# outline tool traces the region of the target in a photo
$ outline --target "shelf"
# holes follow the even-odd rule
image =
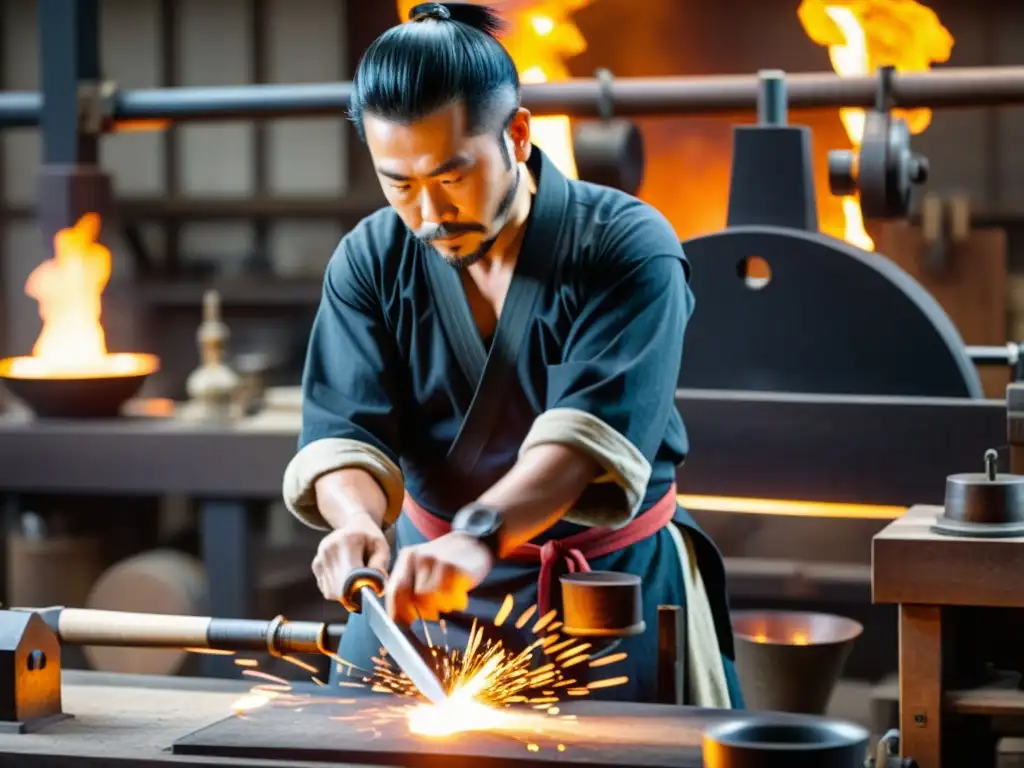
[[[1020,675],[1013,673],[1000,673],[998,677],[990,682],[970,689],[949,690],[944,693],[944,711],[959,714],[993,716],[1017,716],[1024,715],[1024,691],[1020,687]]]
[[[385,204],[383,196],[378,192],[354,192],[332,197],[287,198],[283,197],[249,196],[235,198],[171,197],[162,196],[118,199],[114,204],[121,219],[184,219],[205,220],[262,217],[317,219],[358,220],[374,212]],[[35,217],[35,206],[21,205],[0,209],[0,216],[23,219]]]
[[[264,308],[280,308],[315,307],[321,298],[322,280],[318,278],[285,278],[268,275],[260,276],[231,278],[215,277],[209,280],[193,279],[178,280],[170,279],[158,281],[142,280],[138,286],[138,294],[151,306],[170,308],[177,307],[190,308],[200,305],[207,290],[216,290],[220,295],[221,303],[226,307],[253,306]]]

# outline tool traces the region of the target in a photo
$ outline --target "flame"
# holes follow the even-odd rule
[[[573,13],[591,4],[594,0],[505,0],[495,6],[508,26],[502,41],[516,65],[523,83],[539,83],[569,79],[570,75],[565,60],[586,51],[586,42],[579,29],[570,19]],[[573,148],[570,120],[567,116],[544,116],[531,119],[532,142],[541,149],[564,174],[572,178],[579,178]],[[420,0],[398,0],[399,18],[406,19],[410,10]],[[473,0],[494,6],[493,0]]]
[[[924,72],[934,64],[948,61],[955,40],[932,10],[913,0],[802,0],[797,12],[801,23],[809,37],[817,44],[827,47],[833,70],[841,76],[866,76],[884,66],[893,66],[899,72]],[[844,217],[844,240],[866,250],[874,250],[874,242],[866,231],[858,197],[849,195],[841,200]],[[840,109],[840,119],[854,151],[861,145],[867,115],[862,108]],[[931,111],[927,109],[901,110],[893,110],[894,117],[906,120],[911,133],[920,134],[930,125]]]
[[[111,252],[97,240],[101,226],[99,214],[87,213],[72,227],[59,230],[54,237],[54,256],[37,266],[26,280],[25,293],[37,301],[43,325],[30,356],[10,360],[10,376],[22,378],[71,378],[115,376],[149,373],[157,367],[156,358],[148,355],[109,354],[101,320],[102,306],[101,297],[111,275]]]
[[[798,646],[806,646],[810,644],[810,639],[807,633],[800,631],[794,631],[786,640],[780,641],[771,639],[766,633],[760,632],[750,637],[755,643],[762,644],[774,643],[778,644]]]

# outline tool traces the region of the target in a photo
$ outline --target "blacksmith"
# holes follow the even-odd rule
[[[410,20],[386,31],[365,52],[354,79],[350,117],[365,141],[389,206],[366,218],[342,239],[328,266],[304,370],[300,448],[285,472],[284,495],[291,511],[308,525],[327,531],[312,566],[321,592],[335,600],[349,571],[366,565],[388,572],[386,606],[400,622],[445,618],[449,626],[493,619],[507,594],[514,595],[517,614],[532,605],[559,608],[558,576],[573,569],[620,571],[641,576],[647,633],[623,642],[629,684],[593,692],[606,699],[653,701],[656,684],[656,606],[679,604],[687,610],[687,696],[690,704],[726,708],[743,706],[735,676],[722,558],[712,543],[676,501],[675,474],[689,447],[674,397],[686,326],[695,302],[688,286],[688,263],[673,228],[656,210],[625,193],[566,178],[531,141],[531,114],[520,105],[520,83],[514,63],[498,40],[499,20],[481,5],[424,3],[413,9]],[[367,669],[379,645],[360,616],[353,616],[343,640],[341,657]],[[382,530],[396,525],[397,551],[392,553]]]

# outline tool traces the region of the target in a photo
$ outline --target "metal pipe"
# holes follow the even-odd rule
[[[167,119],[176,121],[191,120],[215,120],[250,117],[269,118],[303,116],[339,116],[348,108],[352,87],[350,81],[333,83],[144,89],[118,92],[114,100],[114,116],[116,120],[140,120]]]
[[[270,620],[227,619],[212,617],[139,613],[72,608],[55,606],[46,608],[14,608],[10,610],[36,612],[57,634],[62,644],[114,647],[205,649],[216,651],[246,651],[267,652],[273,655],[326,653],[336,654],[345,625],[303,621],[289,622],[282,617]]]
[[[1014,342],[1010,342],[1001,346],[966,346],[967,356],[977,365],[1004,365],[1015,366],[1021,357],[1021,345]]]
[[[351,82],[308,84],[145,89],[118,92],[115,96],[112,115],[115,120],[168,120],[185,121],[338,115],[347,108],[351,92]],[[610,87],[615,116],[660,116],[749,112],[756,111],[760,81],[757,75],[701,77],[617,78]],[[945,68],[922,73],[894,73],[891,96],[896,107],[957,108],[1024,104],[1024,67]],[[856,107],[873,108],[879,83],[878,76],[840,77],[830,72],[786,74],[785,86],[789,109]],[[601,86],[596,78],[579,78],[566,81],[523,85],[523,104],[537,115],[563,114],[572,117],[599,117]],[[0,126],[36,124],[41,101],[39,94],[0,94]]]

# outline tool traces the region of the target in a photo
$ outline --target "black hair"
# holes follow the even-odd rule
[[[389,28],[373,42],[362,56],[353,79],[349,115],[361,139],[365,141],[363,121],[365,113],[407,125],[453,103],[460,102],[465,105],[468,131],[472,135],[493,131],[500,134],[504,132],[520,103],[520,83],[515,64],[497,37],[504,26],[496,13],[485,6],[468,3],[444,3],[428,2],[413,7],[408,22]]]

